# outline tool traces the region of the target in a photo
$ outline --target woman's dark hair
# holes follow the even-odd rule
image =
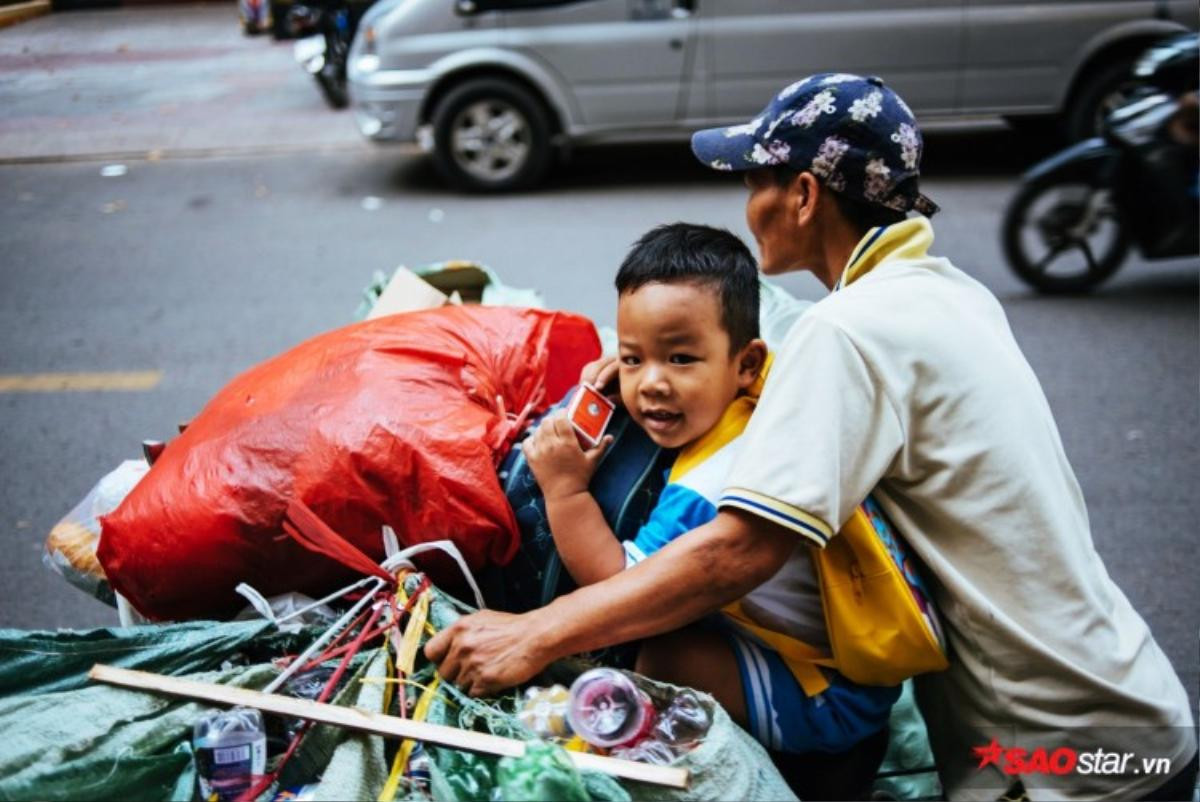
[[[851,197],[839,192],[830,190],[842,215],[863,234],[874,227],[891,225],[902,221],[907,217],[905,212]],[[788,166],[775,166],[770,168],[773,181],[781,187],[788,187],[799,173]]]
[[[632,247],[620,266],[615,282],[618,293],[624,294],[651,283],[692,283],[710,287],[718,293],[721,311],[721,322],[730,339],[732,354],[759,336],[759,286],[756,260],[743,242],[727,230],[681,222],[656,227],[641,237]]]

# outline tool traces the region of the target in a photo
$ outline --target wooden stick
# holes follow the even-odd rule
[[[515,739],[345,707],[252,690],[96,664],[88,674],[92,680],[147,691],[229,705],[251,707],[265,712],[294,717],[384,736],[410,738],[444,746],[492,755],[519,757],[525,754],[525,742]],[[590,754],[567,751],[577,769],[598,771],[616,777],[684,790],[688,784],[688,772],[685,768],[647,764]]]

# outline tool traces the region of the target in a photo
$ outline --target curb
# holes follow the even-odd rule
[[[41,15],[48,14],[51,10],[50,0],[29,0],[29,2],[23,2],[12,5],[0,5],[0,28],[17,24]]]
[[[365,140],[361,143],[349,142],[337,143],[245,146],[228,147],[98,151],[82,153],[17,156],[0,156],[0,167],[36,164],[49,164],[101,162],[159,162],[196,159],[257,157],[314,153],[320,154],[375,150],[378,146]],[[419,156],[424,154],[415,143],[388,143],[384,148],[401,156]]]

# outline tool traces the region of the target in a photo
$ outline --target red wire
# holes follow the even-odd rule
[[[278,778],[283,769],[294,754],[304,736],[314,723],[309,720],[304,722],[300,729],[293,738],[283,757],[275,770],[265,775],[237,798],[237,802],[251,802],[267,790]],[[353,658],[361,648],[368,630],[373,627],[384,608],[378,604],[371,612],[371,616],[365,627],[357,635],[352,645],[352,650],[348,652],[329,679],[316,700],[319,704],[326,702],[333,692]]]
[[[349,646],[339,647],[336,651],[348,650],[339,665],[327,682],[316,701],[321,704],[327,701],[353,658],[367,641],[394,626],[398,626],[402,616],[410,613],[418,597],[430,587],[429,577],[423,577],[421,582],[400,611],[394,616],[392,624],[385,625],[372,634],[372,630],[384,609],[382,605],[375,605],[370,611],[370,617]],[[304,722],[293,738],[275,770],[265,775],[238,797],[236,802],[252,802],[269,788],[278,778],[283,769],[292,757],[313,723],[310,719]],[[399,697],[401,714],[406,716],[404,686],[399,684]],[[322,656],[313,660],[305,668],[329,659],[334,655]],[[394,595],[389,594],[385,597],[395,613]],[[354,622],[361,620],[369,611],[364,611]],[[352,626],[345,629],[342,634],[351,631]]]
[[[428,579],[424,578],[414,593],[409,598],[403,607],[397,611],[393,596],[388,595],[394,614],[393,623],[381,625],[369,633],[364,642],[370,642],[400,622],[403,616],[410,613],[416,599],[430,584]],[[336,646],[343,636],[339,636],[330,645],[325,652],[311,659],[301,671],[306,671],[320,664],[343,654],[351,648],[352,644]],[[351,631],[350,627],[342,633]],[[368,611],[364,611],[364,617]],[[362,616],[355,621],[361,620]]]

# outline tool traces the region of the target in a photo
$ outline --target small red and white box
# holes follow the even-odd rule
[[[612,417],[615,405],[596,388],[589,384],[582,383],[567,407],[568,416],[584,448],[593,448],[601,442],[604,432]]]

